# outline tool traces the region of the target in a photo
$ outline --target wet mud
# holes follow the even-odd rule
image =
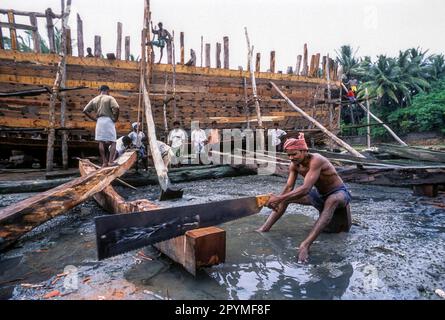
[[[0,299],[202,299],[442,299],[433,292],[445,288],[445,211],[438,203],[445,203],[445,193],[434,199],[413,196],[410,189],[349,184],[353,199],[351,206],[353,225],[349,233],[322,234],[311,247],[309,264],[298,264],[296,257],[299,243],[306,237],[319,214],[314,208],[292,204],[286,213],[267,234],[255,232],[271,212],[267,208],[257,215],[226,223],[220,226],[227,232],[227,246],[226,263],[203,269],[194,277],[152,247],[145,248],[97,262],[93,217],[105,214],[91,199],[67,213],[48,222],[29,233],[12,249],[0,255]],[[202,203],[262,194],[271,192],[280,193],[286,179],[272,176],[248,176],[177,184],[186,191],[182,200],[159,203],[163,207]],[[157,202],[158,188],[153,185],[133,190],[117,187],[118,192],[130,200],[145,198]],[[0,206],[6,206],[30,195],[0,195]]]

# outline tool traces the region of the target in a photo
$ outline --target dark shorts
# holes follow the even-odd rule
[[[332,195],[336,193],[342,193],[344,196],[344,200],[345,198],[346,205],[350,203],[352,197],[346,186],[344,184],[334,189],[334,190],[328,193],[323,195],[319,193],[317,189],[315,187],[310,191],[309,196],[311,203],[315,208],[321,212],[323,210],[326,199],[331,195]]]

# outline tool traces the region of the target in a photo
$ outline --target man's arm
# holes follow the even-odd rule
[[[280,195],[280,196],[271,195],[269,200],[266,206],[277,211],[279,204],[283,202],[280,198],[280,197],[289,193],[292,191],[295,185],[298,175],[296,168],[297,166],[293,163],[292,162],[289,168],[289,174],[288,179],[284,188]]]
[[[120,109],[118,104],[116,100],[113,97],[111,100],[111,108],[113,116],[113,121],[116,122],[118,121],[120,113]]]
[[[97,118],[92,116],[92,110],[94,109],[94,105],[92,99],[87,105],[82,112],[90,119],[93,121],[97,121]]]
[[[303,184],[294,190],[276,197],[273,201],[269,200],[269,204],[271,207],[275,207],[282,202],[289,202],[303,197],[309,193],[314,185],[320,177],[322,162],[316,159],[314,159],[311,164],[308,172],[305,177]]]

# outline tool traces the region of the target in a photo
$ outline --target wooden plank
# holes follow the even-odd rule
[[[38,194],[32,197],[7,207],[0,210],[0,250],[3,250],[17,241],[21,236],[54,217],[64,213],[86,200],[90,197],[106,188],[114,179],[124,174],[134,163],[137,157],[135,152],[128,152],[119,158],[117,167],[108,167],[79,178],[43,193]]]
[[[445,152],[429,150],[421,148],[415,147],[401,146],[389,144],[378,144],[379,151],[391,154],[400,157],[414,160],[436,162],[441,162],[445,163]]]
[[[72,42],[71,33],[71,29],[67,28],[66,31],[66,55],[71,56],[73,55],[72,48]]]
[[[303,65],[301,75],[304,76],[308,76],[308,52],[307,45],[305,42],[304,46],[303,61]]]
[[[229,64],[229,38],[230,37],[226,36],[223,38],[224,48],[224,69],[230,69]]]
[[[222,46],[221,48],[221,43],[217,42],[216,45],[216,68],[221,68],[221,52]]]
[[[211,66],[211,60],[210,56],[211,50],[211,45],[208,43],[206,43],[205,48],[205,66],[206,68],[210,68]]]
[[[128,61],[130,60],[130,36],[126,36],[125,39],[125,60]]]
[[[295,67],[294,73],[295,75],[299,75],[300,73],[301,63],[302,59],[302,55],[298,55],[297,58],[296,65],[296,69]]]
[[[54,30],[53,18],[55,18],[55,16],[50,7],[45,12],[46,20],[47,26],[46,24],[47,29],[47,33],[49,41],[50,54],[51,53],[55,53],[56,51],[55,39]]]
[[[37,17],[46,17],[46,14],[35,12],[24,11],[14,10],[10,10],[0,9],[0,13],[2,14],[6,14],[10,11],[12,11],[14,15],[27,16],[34,15]],[[54,17],[57,18],[62,18],[62,15],[56,15],[55,13]]]
[[[271,73],[275,73],[275,51],[271,51],[270,56],[270,71]]]
[[[255,68],[255,72],[259,73],[260,72],[261,58],[261,53],[258,52],[256,55],[256,61]]]
[[[185,61],[185,56],[184,39],[184,32],[180,32],[180,64],[183,65],[184,65]]]
[[[167,41],[166,49],[167,51],[167,62],[168,64],[172,64],[173,62],[173,58],[172,45],[172,41]]]
[[[8,10],[8,18],[10,35],[11,47],[12,50],[16,50],[18,49],[17,36],[16,30],[14,26],[15,22],[14,18],[14,14],[11,9],[9,12]],[[0,27],[2,27],[1,24]]]
[[[117,24],[117,39],[116,54],[116,58],[117,60],[121,60],[122,48],[122,24],[123,23],[119,22]]]
[[[17,24],[13,22],[12,23],[10,22],[6,23],[4,22],[0,22],[0,27],[12,29],[16,30],[17,29],[33,31],[33,32],[37,31],[36,27],[22,24]],[[9,19],[9,16],[8,17]]]
[[[101,39],[101,37],[97,35],[96,35],[94,39],[94,54],[96,58],[101,58],[102,56]]]
[[[84,57],[84,48],[83,29],[83,22],[79,14],[77,14],[77,40],[78,56],[80,57]]]

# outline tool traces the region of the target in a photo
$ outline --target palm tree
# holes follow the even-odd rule
[[[445,58],[443,54],[438,54],[440,55],[431,55],[428,59],[428,79],[434,81],[440,80],[441,79],[445,77]]]
[[[358,59],[354,56],[353,49],[350,45],[344,45],[340,47],[340,51],[335,50],[337,54],[336,61],[341,65],[343,72],[344,76],[348,79],[351,79],[357,76],[357,70],[359,63]]]

